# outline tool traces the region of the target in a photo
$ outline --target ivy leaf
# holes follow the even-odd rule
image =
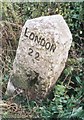
[[[83,119],[84,117],[84,109],[83,111],[82,107],[79,107],[77,110],[72,113],[71,117],[77,117]]]

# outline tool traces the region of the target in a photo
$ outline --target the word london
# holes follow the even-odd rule
[[[29,34],[29,37],[27,33],[28,33],[27,29],[28,30],[27,26],[25,30],[24,36],[29,38],[31,40],[35,42],[36,42],[43,47],[45,47],[45,49],[50,51],[54,52],[56,48],[56,45],[52,43],[46,41],[45,38],[41,37],[43,36],[37,37],[39,36],[34,34],[36,33],[32,32]]]

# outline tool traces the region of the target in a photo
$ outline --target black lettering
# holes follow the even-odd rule
[[[42,38],[40,44],[41,46],[45,46],[45,40],[46,39]]]
[[[43,47],[46,47],[44,48],[53,52],[55,52],[56,46],[56,44],[51,44],[50,42],[46,42],[44,37],[43,39],[41,36],[39,38],[37,34],[36,36],[32,31],[29,36],[30,41],[31,40],[35,40],[33,41],[37,43]],[[24,35],[27,37],[28,37],[27,32],[28,32],[28,28],[26,28],[25,31]],[[30,49],[29,55],[32,56],[33,51],[30,47],[29,51]],[[35,59],[39,57],[39,53],[37,51],[35,58]]]
[[[54,44],[53,43],[50,49],[50,52],[52,50],[54,52],[56,48],[56,45]]]
[[[39,56],[39,53],[37,51],[35,54],[35,58],[36,60]]]
[[[46,49],[48,50],[49,49],[51,45],[50,42],[47,42],[45,46]]]
[[[29,48],[29,51],[28,53],[31,57],[33,52],[32,48]]]
[[[29,39],[32,40],[36,37],[35,36],[33,32],[31,32],[29,36]]]
[[[40,40],[38,40],[38,36],[36,34],[34,42],[35,41],[36,43],[36,40],[39,45]]]
[[[28,37],[27,34],[28,27],[27,29],[26,27],[24,35],[26,37]]]

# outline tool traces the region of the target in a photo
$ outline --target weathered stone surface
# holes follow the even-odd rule
[[[40,100],[44,98],[49,92],[53,86],[56,82],[58,78],[63,70],[65,66],[65,62],[66,62],[68,56],[68,52],[70,48],[72,40],[72,36],[70,31],[65,21],[61,15],[53,15],[51,16],[46,16],[33,19],[26,21],[25,25],[23,26],[21,35],[15,59],[13,65],[13,72],[11,77],[11,81],[13,85],[17,88],[23,89],[27,91],[27,96],[28,94],[29,99],[37,100],[39,99]]]

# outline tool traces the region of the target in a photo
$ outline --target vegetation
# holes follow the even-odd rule
[[[4,27],[4,33],[5,39],[3,36],[2,43],[2,81],[0,81],[0,82],[2,86],[2,98],[3,100],[7,105],[4,111],[3,116],[3,120],[12,117],[18,117],[18,115],[21,119],[22,117],[31,119],[35,118],[39,118],[43,120],[54,120],[58,119],[63,120],[84,120],[84,66],[84,32],[83,34],[84,26],[84,2],[68,3],[70,2],[64,3],[41,3],[9,3],[3,2],[2,5],[2,20],[6,27]],[[34,101],[28,101],[26,97],[21,93],[14,95],[11,97],[6,96],[5,92],[6,90],[8,79],[9,81],[10,72],[12,69],[12,65],[15,55],[18,44],[20,33],[21,28],[27,19],[32,19],[41,16],[53,15],[51,14],[60,14],[63,16],[67,23],[71,31],[73,36],[73,40],[66,66],[52,91],[52,92],[46,100],[45,100],[39,105]]]

